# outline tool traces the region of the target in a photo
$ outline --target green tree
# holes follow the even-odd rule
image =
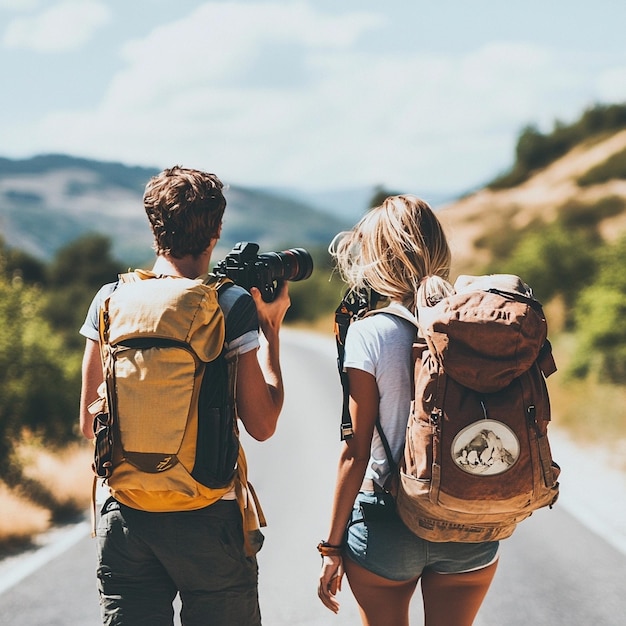
[[[626,384],[626,301],[626,275],[623,269],[624,258],[626,258],[626,237],[616,244],[605,248],[599,254],[599,269],[597,281],[582,291],[575,309],[577,348],[570,373],[576,377],[583,377],[592,374],[618,384]]]
[[[556,119],[552,132],[542,134],[535,125],[529,125],[523,128],[519,136],[516,148],[515,163],[509,171],[498,177],[487,186],[493,189],[506,188],[515,186],[525,181],[534,171],[550,164],[578,144],[602,133],[616,131],[626,127],[626,104],[603,105],[597,104],[586,109],[576,122],[568,125]]]
[[[103,284],[115,280],[118,273],[124,270],[119,261],[113,259],[111,240],[105,235],[95,233],[82,236],[59,250],[55,256],[49,268],[49,282],[52,287],[57,288],[79,284],[95,290]]]
[[[42,312],[43,304],[42,294],[39,288],[27,286],[18,277],[10,281],[0,275],[0,475],[10,480],[15,479],[19,472],[13,453],[15,445],[26,431],[39,435],[52,445],[64,443],[74,436],[77,410],[77,398],[75,394],[80,378],[80,360],[68,353],[59,337],[53,333]]]
[[[375,188],[372,196],[369,203],[369,208],[379,207],[384,201],[387,198],[391,196],[400,195],[400,193],[386,188],[382,185],[377,185]]]
[[[580,292],[593,282],[597,269],[597,242],[594,234],[579,230],[567,230],[557,223],[528,234],[521,240],[507,260],[500,266],[499,271],[518,275],[531,285],[537,298],[545,304],[558,295],[562,296],[570,312],[570,324],[574,314],[574,306]]]
[[[46,282],[46,268],[45,263],[33,256],[21,250],[8,247],[2,236],[0,236],[0,256],[3,260],[3,273],[8,279],[18,275],[25,282],[31,284],[35,283],[42,284]]]
[[[332,273],[332,265],[329,253],[326,249],[318,248],[310,251],[314,261],[314,270],[312,276],[305,281],[289,283],[289,290],[291,301],[291,306],[287,313],[286,321],[301,321],[312,322],[333,312],[340,301],[343,294],[344,285],[337,275]]]
[[[83,322],[90,303],[98,289],[105,283],[116,281],[117,275],[125,269],[112,255],[110,238],[99,234],[89,234],[78,239],[59,250],[48,269],[48,282],[49,286],[45,311],[52,326],[62,334],[68,346],[74,349],[82,348],[83,340],[77,333]]]
[[[526,173],[544,165],[547,161],[548,143],[546,136],[541,133],[534,124],[524,127],[519,137],[516,147],[516,166]]]

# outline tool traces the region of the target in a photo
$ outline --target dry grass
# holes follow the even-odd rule
[[[559,369],[548,381],[554,423],[563,428],[576,441],[581,445],[599,446],[605,449],[617,459],[623,459],[619,465],[626,471],[626,394],[626,387],[606,384],[594,379],[580,380],[569,378],[567,374],[568,363],[575,345],[572,337],[562,332],[554,341],[553,345],[555,358]]]
[[[571,203],[595,205],[605,198],[614,196],[624,200],[626,196],[626,182],[622,180],[613,180],[583,188],[578,186],[577,179],[593,168],[606,162],[613,155],[626,151],[626,130],[608,136],[595,144],[580,145],[517,187],[498,190],[482,189],[440,209],[437,214],[444,226],[453,252],[453,274],[468,273],[468,268],[485,267],[492,259],[492,254],[485,248],[476,246],[491,232],[496,232],[500,240],[508,230],[520,230],[532,222],[552,223],[558,216],[558,208]],[[626,219],[623,211],[618,215],[601,220],[599,227],[602,234],[606,233],[610,242],[625,233]],[[499,219],[503,219],[504,230],[492,231]]]
[[[610,448],[626,441],[626,388],[608,385],[590,381],[548,381],[555,422],[568,431],[573,438],[585,443],[594,443],[604,445]]]
[[[57,452],[53,452],[37,447],[28,447],[20,450],[20,454],[24,461],[25,468],[24,473],[25,477],[38,484],[51,495],[58,509],[71,509],[75,511],[82,511],[89,505],[93,476],[90,465],[94,454],[91,445],[80,445],[76,444]]]
[[[81,514],[89,508],[93,476],[90,467],[92,455],[91,445],[72,445],[62,450],[52,451],[46,449],[36,442],[28,442],[18,447],[18,456],[23,466],[23,480],[18,488],[12,489],[0,482],[0,545],[5,547],[15,543],[24,542],[38,534],[47,530],[53,523],[66,521]]]
[[[0,483],[0,507],[2,511],[0,518],[0,545],[6,545],[25,542],[35,535],[45,531],[49,526],[51,518],[50,511],[11,491],[4,483]]]

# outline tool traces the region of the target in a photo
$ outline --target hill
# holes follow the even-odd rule
[[[509,248],[526,232],[538,229],[559,219],[570,224],[594,226],[605,242],[612,243],[626,233],[626,129],[587,139],[543,168],[535,172],[523,183],[508,189],[485,188],[442,207],[438,213],[449,236],[454,262],[453,273],[478,271],[493,262],[498,250]]]
[[[443,197],[427,198],[435,207],[447,230],[453,250],[453,273],[481,271],[506,255],[525,233],[559,220],[593,226],[608,243],[614,241],[626,231],[626,129],[608,131],[597,122],[590,124],[599,111],[606,116],[606,110],[596,108],[586,112],[580,120],[586,120],[584,138],[563,154],[529,172],[520,184],[507,188],[492,184],[446,205]],[[151,239],[141,201],[144,185],[158,170],[89,160],[63,155],[42,155],[26,160],[0,159],[0,232],[9,246],[21,249],[43,260],[49,260],[60,247],[88,232],[106,233],[113,238],[115,256],[128,265],[141,264],[152,258]],[[364,189],[313,195],[291,190],[257,189],[231,185],[226,192],[228,204],[221,244],[214,258],[220,258],[238,241],[257,241],[262,251],[297,246],[309,247],[326,246],[336,233],[352,225],[366,208],[372,189]],[[581,121],[568,128],[558,124],[551,136],[530,135],[541,140],[539,148],[554,136],[558,139],[572,128],[580,130]],[[533,155],[534,162],[544,163],[548,155]],[[528,137],[528,130],[520,139],[518,151]]]
[[[91,160],[62,155],[42,155],[25,160],[0,159],[0,231],[8,246],[21,249],[43,260],[49,260],[59,248],[89,232],[105,233],[112,238],[114,255],[128,265],[141,264],[152,258],[151,237],[142,205],[142,196],[146,181],[159,170]],[[261,251],[297,246],[304,247],[327,246],[334,235],[350,225],[349,221],[318,210],[303,201],[268,191],[231,185],[225,193],[228,203],[220,249],[216,251],[217,255],[225,254],[237,241],[256,241],[261,247]]]

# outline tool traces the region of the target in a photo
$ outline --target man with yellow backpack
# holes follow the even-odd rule
[[[94,470],[109,489],[108,499],[99,505],[96,533],[98,549],[97,575],[103,624],[119,626],[164,626],[173,624],[173,600],[179,593],[182,603],[181,619],[184,625],[254,626],[260,624],[256,554],[262,544],[263,515],[247,476],[246,460],[238,438],[238,421],[255,440],[264,441],[274,434],[284,397],[279,357],[279,330],[290,303],[286,282],[281,282],[272,301],[266,303],[257,287],[247,291],[226,278],[208,274],[211,255],[219,238],[226,202],[221,181],[213,174],[175,166],[150,179],[144,194],[144,206],[151,225],[157,257],[151,272],[140,270],[121,275],[117,282],[104,285],[94,298],[80,332],[87,338],[83,361],[80,424],[84,436],[95,441]],[[263,365],[258,361],[259,328],[268,343]]]

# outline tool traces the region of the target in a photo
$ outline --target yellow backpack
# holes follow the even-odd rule
[[[149,511],[174,511],[198,509],[213,503],[234,488],[234,481],[241,458],[234,403],[235,365],[228,365],[223,355],[225,330],[224,317],[218,303],[218,290],[232,281],[211,276],[195,279],[157,275],[140,270],[121,275],[118,286],[104,302],[100,314],[100,341],[105,381],[100,398],[93,408],[96,442],[93,468],[96,475],[106,479],[114,497],[128,506]]]

